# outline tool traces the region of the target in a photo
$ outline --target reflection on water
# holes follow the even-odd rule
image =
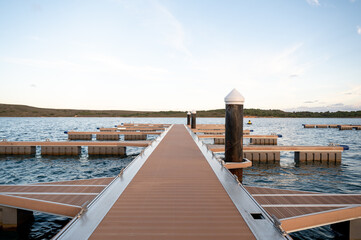
[[[295,164],[293,152],[281,152],[281,162],[272,164],[254,163],[252,167],[244,171],[244,184],[254,186],[331,193],[361,193],[361,131],[340,131],[336,129],[304,129],[301,124],[361,124],[359,119],[302,119],[254,118],[250,126],[245,125],[243,129],[252,129],[256,135],[276,133],[284,136],[278,139],[278,145],[327,145],[331,143],[345,144],[350,146],[350,150],[344,152],[342,156],[342,163],[338,165],[314,162],[305,164]],[[39,147],[35,156],[0,156],[0,184],[21,184],[95,178],[96,177],[115,177],[121,169],[129,164],[142,149],[134,147],[127,147],[127,158],[111,157],[88,156],[86,148],[82,148],[82,152],[79,156],[71,157],[63,157],[41,156]],[[67,135],[63,132],[68,130],[87,131],[97,131],[97,127],[112,127],[123,122],[152,123],[177,123],[184,124],[187,119],[179,118],[0,118],[0,139],[5,138],[9,141],[44,141],[48,139],[52,141],[67,141]],[[0,239],[49,239],[66,224],[69,219],[40,213],[35,213],[33,222],[17,233],[0,232]],[[294,239],[343,239],[345,238],[332,230],[329,226],[323,227],[291,234]],[[197,124],[214,123],[224,123],[224,119],[198,118]],[[156,138],[153,134],[152,139]]]

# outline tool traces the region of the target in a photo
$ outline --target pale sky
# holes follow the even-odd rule
[[[245,98],[245,108],[330,111],[341,110],[361,110],[361,0],[222,0],[217,1],[205,0],[58,0],[0,0],[0,103],[19,104],[52,108],[135,110],[202,110],[224,108],[224,97],[235,87]]]

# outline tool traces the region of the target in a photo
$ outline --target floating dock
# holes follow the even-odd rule
[[[280,152],[282,151],[295,152],[295,162],[305,162],[316,161],[332,163],[340,163],[342,159],[342,152],[344,151],[344,147],[340,146],[259,146],[249,145],[243,147],[244,157],[252,161],[269,162],[280,161]],[[215,153],[220,153],[226,151],[224,145],[208,145],[209,150]]]
[[[145,132],[128,132],[130,131],[120,132],[116,131],[110,132],[85,132],[67,131],[66,134],[68,134],[68,139],[71,140],[92,140],[94,134],[96,136],[96,140],[105,140],[112,141],[119,140],[120,136],[120,135],[124,135],[125,140],[146,140],[148,135],[159,135],[163,132],[143,131]]]
[[[303,124],[304,128],[338,128],[340,130],[353,130],[353,129],[357,130],[361,130],[361,125],[348,125],[330,124]]]
[[[193,140],[191,135],[183,125],[174,125],[147,158],[130,165],[107,189],[103,194],[106,198],[99,196],[82,216],[70,224],[55,237],[59,239],[67,239],[71,238],[82,239],[107,239],[111,238],[158,239],[208,239],[212,238],[225,239],[286,239],[274,225],[271,218],[266,214],[238,184],[229,172],[221,170],[225,168],[217,161],[209,163],[199,147]],[[104,201],[113,203],[103,211],[97,207],[104,206]],[[251,214],[259,214],[263,216],[262,220],[255,218]],[[235,192],[230,196],[227,192]]]
[[[21,142],[1,141],[0,144],[0,155],[32,155],[36,153],[36,147],[41,147],[41,155],[79,155],[81,151],[81,147],[88,147],[88,155],[126,155],[126,147],[147,147],[152,141],[118,141],[110,142],[112,141],[102,142],[89,141],[63,142],[48,141],[40,142],[25,141]]]
[[[287,233],[320,226],[348,222],[350,227],[346,229],[354,239],[360,239],[361,217],[361,194],[328,194],[254,187],[241,185],[228,170],[231,166],[250,165],[246,162],[234,163],[225,163],[216,159],[199,138],[183,125],[174,125],[153,142],[115,178],[105,178],[24,185],[0,185],[0,203],[2,210],[2,224],[4,228],[14,228],[34,211],[71,217],[71,220],[53,239],[223,239],[291,239]],[[301,150],[296,146],[293,150]],[[335,151],[340,151],[336,146]]]
[[[255,145],[277,145],[277,140],[280,135],[244,135],[243,138],[249,138],[250,140],[250,144]],[[225,144],[225,135],[217,134],[213,135],[207,134],[205,135],[197,135],[199,139],[209,138],[213,138],[214,142],[214,144]]]

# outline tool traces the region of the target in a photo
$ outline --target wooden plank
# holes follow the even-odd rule
[[[109,141],[105,142],[85,141],[78,141],[74,142],[68,141],[58,141],[60,142],[52,141],[46,141],[42,142],[38,141],[18,141],[14,142],[10,141],[0,141],[0,146],[127,146],[140,147],[144,147],[148,146],[151,142],[152,141]]]
[[[146,162],[93,233],[90,239],[130,239],[210,239],[214,238],[223,239],[254,239],[254,236],[238,211],[201,152],[189,134],[184,127],[175,125],[165,137]]]
[[[340,222],[342,222],[354,219],[361,217],[361,206],[354,206],[356,207],[343,208],[327,211],[296,217],[281,220],[282,224],[282,228],[289,233],[292,232],[308,229]]]
[[[82,207],[55,203],[47,201],[31,199],[30,198],[10,196],[6,195],[1,195],[0,193],[0,205],[28,210],[38,211],[48,213],[65,216],[71,217],[75,217],[80,211]]]
[[[79,135],[98,134],[102,134],[106,135],[107,134],[112,135],[116,134],[121,135],[135,135],[140,134],[140,135],[144,134],[153,135],[159,135],[163,133],[161,132],[150,131],[142,132],[134,132],[130,131],[120,132],[79,132],[71,131],[66,134],[70,135],[74,134]]]
[[[263,138],[272,139],[276,139],[279,137],[276,135],[243,135],[243,138]],[[225,138],[225,135],[216,134],[214,135],[208,134],[210,135],[197,135],[198,138]]]
[[[243,149],[245,151],[253,151],[257,152],[266,151],[264,152],[273,151],[287,151],[308,152],[343,152],[343,147],[337,146],[278,146],[274,145],[260,146],[255,146],[251,145],[253,146],[244,146]],[[225,150],[224,146],[220,145],[209,145],[209,149],[214,152],[224,152]]]

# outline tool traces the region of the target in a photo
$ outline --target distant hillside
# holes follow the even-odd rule
[[[76,117],[149,117],[185,117],[185,111],[137,111],[115,110],[86,110],[64,109],[55,109],[39,108],[22,105],[0,104],[0,117]],[[343,111],[335,112],[286,112],[279,110],[245,109],[244,112],[245,116],[250,117],[266,117],[311,118],[361,118],[361,111],[355,111],[347,112]],[[217,110],[197,111],[197,116],[202,117],[225,117],[225,109],[215,109]]]

